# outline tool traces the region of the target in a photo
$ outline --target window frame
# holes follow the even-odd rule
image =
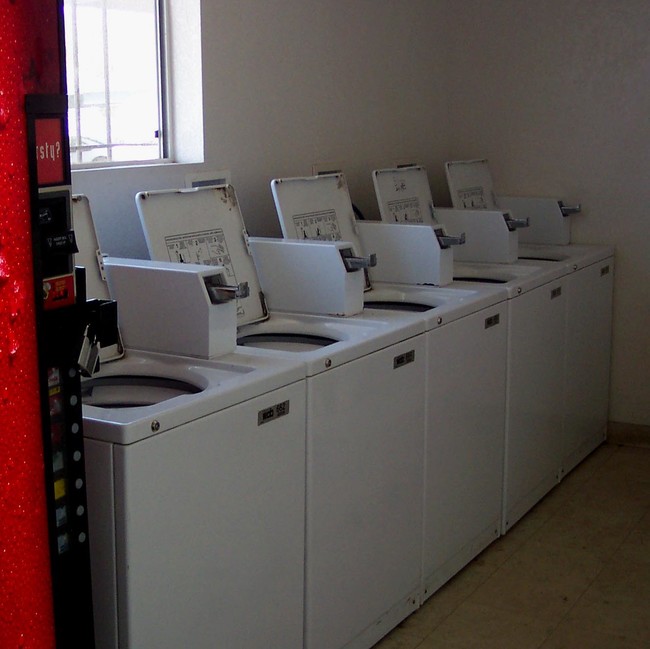
[[[76,152],[70,145],[70,154],[72,170],[98,169],[118,167],[158,165],[173,162],[171,130],[171,106],[170,89],[168,27],[169,12],[168,7],[168,0],[154,0],[156,27],[157,92],[158,123],[159,157],[149,159],[109,160],[79,162],[75,161]],[[75,67],[74,72],[75,88],[66,90],[69,99],[76,95],[78,105],[80,96],[78,78],[78,52],[74,51],[73,58]],[[69,136],[83,137],[79,123],[80,105],[75,110],[75,128],[71,131],[69,124]],[[103,148],[108,150],[117,145],[107,143]],[[105,36],[107,23],[105,17],[102,21]],[[77,51],[77,38],[72,41]],[[66,48],[71,45],[69,41],[65,39]],[[104,56],[104,66],[106,67],[108,58]],[[107,130],[110,134],[110,121],[108,121]],[[105,94],[110,97],[109,87]],[[107,0],[101,0],[104,7]]]

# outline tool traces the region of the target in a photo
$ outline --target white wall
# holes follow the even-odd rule
[[[370,173],[373,167],[391,164],[396,156],[411,156],[433,167],[442,164],[446,150],[446,103],[440,89],[443,78],[441,34],[436,2],[425,0],[355,0],[351,1],[241,0],[237,2],[204,2],[204,20],[210,35],[203,43],[205,109],[207,129],[205,157],[233,170],[233,183],[238,187],[243,210],[251,230],[261,234],[279,234],[268,184],[272,177],[310,175],[313,162],[334,162],[344,166],[353,198],[364,211],[376,212]]]
[[[203,111],[205,122],[205,163],[188,169],[230,169],[251,234],[279,235],[268,183],[272,177],[310,174],[312,162],[338,162],[347,174],[353,199],[370,217],[376,213],[370,170],[391,164],[395,158],[410,158],[428,167],[436,204],[448,204],[442,164],[447,159],[489,157],[498,190],[504,193],[551,195],[583,203],[583,215],[575,219],[574,240],[582,242],[608,242],[617,246],[617,264],[611,419],[650,425],[650,348],[647,329],[650,322],[650,287],[649,220],[645,213],[650,200],[648,131],[650,60],[650,20],[647,0],[540,0],[536,2],[459,0],[202,0]],[[133,201],[136,190],[183,186],[188,167],[178,167],[96,171],[74,174],[74,190],[89,194],[105,251],[120,255],[147,256]]]
[[[489,3],[481,0],[447,0],[449,51],[450,146],[453,158],[489,157],[497,191],[506,194],[549,195],[583,203],[583,214],[574,219],[573,239],[578,242],[606,242],[616,246],[614,338],[610,419],[650,426],[650,4],[645,0],[542,0],[532,3],[510,0]]]

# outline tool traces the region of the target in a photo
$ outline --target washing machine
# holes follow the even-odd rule
[[[562,478],[606,439],[608,416],[614,270],[614,249],[609,245],[571,244],[570,227],[570,215],[579,212],[579,207],[567,208],[557,199],[518,197],[498,197],[499,203],[531,220],[536,227],[519,246],[519,259],[553,261],[564,265],[566,270],[567,296],[565,383],[565,395],[563,429],[564,448],[560,472]]]
[[[475,287],[431,286],[426,284],[444,284],[452,279],[452,252],[443,232],[436,232],[431,226],[356,222],[344,176],[334,174],[310,178],[278,179],[271,184],[284,235],[295,238],[320,236],[354,241],[357,246],[377,251],[377,265],[369,269],[369,280],[364,300],[369,312],[382,308],[399,309],[428,305],[430,309],[419,309],[427,331],[427,412],[423,449],[425,462],[422,575],[420,597],[425,600],[499,535],[501,526],[503,450],[504,446],[507,309],[505,291],[495,286]],[[377,277],[392,281],[375,281]]]
[[[452,198],[460,200],[465,193],[484,196],[488,207],[508,210],[529,222],[530,226],[519,232],[518,259],[562,263],[566,274],[567,292],[565,391],[563,423],[564,450],[559,475],[564,476],[605,439],[607,426],[613,285],[614,251],[610,245],[571,244],[571,221],[581,210],[581,205],[567,205],[557,198],[541,197],[503,196],[495,193],[488,161],[484,159],[448,163],[446,167]]]
[[[532,236],[525,228],[515,234],[527,242],[526,246],[508,247],[508,253],[515,251],[515,263],[491,265],[468,263],[455,269],[455,276],[494,278],[500,268],[531,264],[544,267],[542,286],[511,301],[511,312],[508,363],[508,419],[506,449],[503,528],[507,530],[559,480],[567,469],[585,455],[589,447],[594,448],[594,433],[586,434],[582,425],[574,429],[572,423],[578,419],[603,419],[602,406],[594,408],[586,418],[581,408],[596,399],[602,398],[607,379],[603,380],[603,370],[609,361],[603,357],[598,363],[600,378],[595,380],[584,378],[586,389],[572,385],[578,372],[584,377],[589,355],[576,340],[591,325],[579,324],[585,312],[593,313],[592,298],[578,288],[587,275],[572,277],[582,263],[598,264],[601,253],[582,251],[582,261],[571,263],[561,254],[544,253],[532,241],[543,241],[544,219],[539,207],[524,212],[521,202],[513,199],[502,202],[495,194],[486,160],[446,163],[446,171],[453,203],[459,208],[476,207],[478,211],[464,210],[475,223],[489,213],[495,225],[504,206],[517,209],[517,216],[523,216],[533,230]],[[557,201],[552,201],[559,218],[554,221],[552,237],[559,241],[566,241],[567,227],[562,219],[578,208],[566,208]],[[444,222],[456,210],[436,210],[436,215]],[[609,316],[604,316],[597,336],[602,339],[602,330],[609,327]],[[603,263],[603,277],[607,278],[613,266]],[[479,236],[477,243],[480,252],[483,241]],[[597,437],[603,434],[601,425]]]
[[[226,267],[234,283],[248,282],[251,296],[238,301],[238,344],[270,360],[289,358],[301,361],[306,368],[307,398],[306,426],[305,647],[312,649],[339,647],[370,647],[419,605],[421,536],[422,446],[425,412],[425,345],[423,323],[409,313],[379,312],[371,319],[352,314],[363,308],[363,260],[349,243],[307,242],[315,257],[306,265],[302,247],[293,242],[248,238],[233,188],[228,186],[207,189],[140,193],[136,200],[152,258],[217,263]],[[338,301],[347,284],[354,284],[353,308]],[[271,269],[258,276],[254,260],[266,264],[274,253]],[[300,314],[300,304],[311,311],[330,315]],[[280,304],[291,312],[274,312],[274,303]]]
[[[400,169],[379,171],[373,174],[373,180],[380,197],[382,218],[412,223],[418,219],[430,225],[443,224],[452,236],[464,233],[466,241],[454,256],[452,287],[465,288],[486,285],[502,286],[507,296],[507,361],[505,411],[505,443],[503,477],[503,512],[501,526],[503,533],[558,482],[562,441],[560,404],[563,394],[562,369],[564,365],[564,302],[562,281],[563,269],[551,261],[512,263],[517,259],[518,231],[527,223],[497,210],[481,210],[479,197],[467,190],[462,209],[446,210],[433,207],[426,171],[421,167],[413,166]]]
[[[83,383],[83,410],[96,645],[99,649],[207,647],[302,647],[304,519],[306,390],[303,364],[283,359],[264,359],[235,349],[236,306],[217,293],[226,285],[222,268],[151,264],[145,261],[104,259],[95,243],[87,244],[82,232],[93,232],[88,200],[77,196],[73,210],[81,261],[88,266],[88,296],[109,297],[103,273],[115,282],[115,294],[131,296],[120,305],[125,349],[102,350],[100,371]],[[185,349],[197,342],[179,334],[189,323],[204,346]],[[138,351],[128,346],[131,341],[148,341],[159,351]],[[189,296],[182,309],[175,306]]]

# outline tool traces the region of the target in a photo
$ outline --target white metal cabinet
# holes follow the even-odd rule
[[[305,625],[305,646],[309,649],[332,649],[371,646],[417,607],[420,572],[422,508],[423,445],[425,408],[424,370],[426,361],[423,334],[308,378]]]
[[[567,277],[567,323],[565,415],[563,428],[564,436],[562,471],[563,475],[570,471],[605,439],[607,430],[611,341],[614,258],[609,258],[581,269]]]
[[[564,446],[562,429],[564,404],[565,325],[566,311],[566,281],[562,278],[545,284],[509,300],[509,325],[506,418],[506,444],[505,451],[503,529],[504,533],[547,493],[557,483]]]
[[[450,323],[428,333],[427,424],[425,477],[422,598],[428,597],[500,535],[501,524],[503,456],[504,450],[507,324],[507,303],[503,302]]]
[[[130,445],[112,445],[91,441],[89,457],[89,504],[93,553],[110,564],[96,573],[103,601],[118,604],[118,644],[108,624],[106,637],[98,632],[98,648],[125,649],[234,648],[303,647],[303,595],[305,411],[305,384],[303,380]],[[289,412],[262,424],[267,408],[283,403]],[[115,503],[114,527],[103,515]]]

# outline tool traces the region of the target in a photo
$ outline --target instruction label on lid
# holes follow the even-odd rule
[[[328,210],[297,215],[292,218],[295,226],[298,238],[308,240],[338,241],[342,239],[338,221],[335,210],[332,209]]]
[[[390,216],[390,220],[397,223],[422,223],[423,219],[420,208],[420,200],[416,197],[410,197],[388,201],[387,205]]]
[[[485,197],[483,187],[478,186],[476,187],[463,188],[458,190],[458,196],[464,208],[471,209],[487,209],[488,206]]]
[[[233,277],[231,260],[224,233],[222,229],[186,233],[164,237],[168,252],[170,261],[184,263],[212,265],[222,265],[228,268]]]

